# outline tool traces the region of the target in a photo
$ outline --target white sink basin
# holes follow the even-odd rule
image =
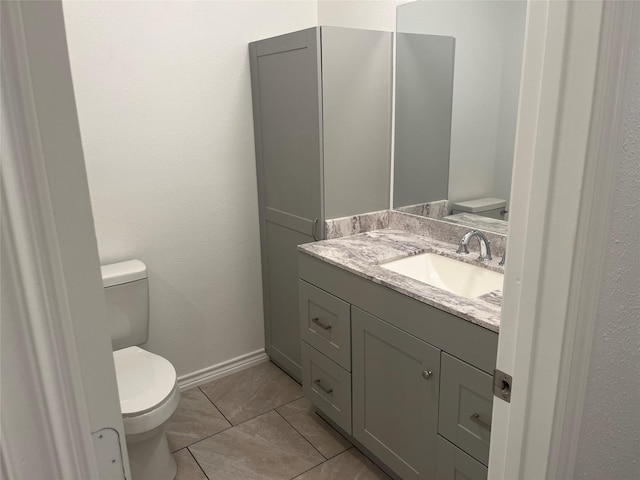
[[[389,270],[467,298],[475,298],[495,290],[502,290],[503,284],[503,274],[436,254],[432,253],[424,253],[379,265]]]

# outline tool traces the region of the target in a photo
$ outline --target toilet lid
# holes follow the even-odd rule
[[[172,364],[162,357],[134,346],[118,350],[113,352],[121,409],[123,416],[137,415],[154,408],[161,404],[174,390],[176,383],[176,373]]]

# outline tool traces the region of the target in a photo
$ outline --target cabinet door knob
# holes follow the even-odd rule
[[[425,380],[429,380],[432,376],[432,371],[428,370],[426,370],[422,372],[422,375]]]

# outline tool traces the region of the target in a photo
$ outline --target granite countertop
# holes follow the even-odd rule
[[[460,255],[456,253],[457,246],[432,239],[428,237],[400,230],[385,229],[367,232],[340,238],[316,242],[298,246],[299,251],[406,295],[419,301],[447,312],[495,332],[499,332],[502,292],[498,290],[473,299],[468,299],[380,267],[379,264],[422,253],[431,252],[473,264],[478,264],[476,254]],[[499,259],[495,255],[493,261],[483,263],[489,269],[503,273],[503,268],[498,265]]]

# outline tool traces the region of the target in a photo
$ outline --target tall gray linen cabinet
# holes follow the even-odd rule
[[[389,208],[391,132],[392,76],[392,33],[333,27],[314,27],[249,44],[251,71],[260,228],[266,349],[272,360],[297,379],[301,379],[301,362],[298,301],[297,245],[324,239],[325,220]]]

